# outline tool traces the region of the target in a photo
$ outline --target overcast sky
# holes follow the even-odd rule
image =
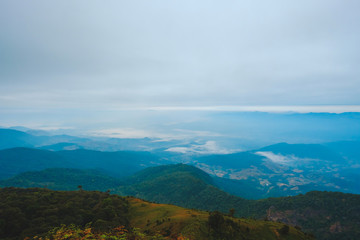
[[[98,1],[29,1],[5,0],[0,2],[0,108],[11,108],[108,109],[146,107],[280,105],[360,105],[360,0],[313,0],[291,1],[287,0],[259,1],[164,0]]]

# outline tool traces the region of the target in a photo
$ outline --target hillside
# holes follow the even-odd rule
[[[12,187],[35,188],[46,188],[54,190],[77,190],[79,185],[85,190],[90,190],[105,191],[110,190],[119,186],[123,184],[123,182],[116,178],[107,175],[103,172],[96,170],[78,169],[56,168],[53,168],[40,171],[25,172],[8,179],[0,181],[0,187]]]
[[[161,203],[168,203],[191,208],[206,210],[218,210],[223,212],[227,212],[235,205],[242,205],[249,200],[247,200],[233,196],[217,188],[209,175],[199,169],[192,166],[181,164],[176,164],[149,168],[145,169],[125,180],[128,184],[125,185],[118,188],[115,192],[121,195],[131,195],[140,198]]]
[[[0,150],[0,166],[1,164],[0,173],[0,179],[8,178],[20,173],[28,171],[35,171],[44,169],[48,168],[63,167],[73,167],[78,165],[72,163],[67,159],[57,153],[48,151],[29,148],[12,148],[10,149]]]
[[[128,194],[143,198],[147,200],[178,205],[186,207],[207,210],[217,210],[228,213],[230,209],[235,208],[235,216],[252,217],[259,219],[266,219],[283,222],[302,227],[305,231],[314,233],[318,239],[337,239],[360,238],[360,231],[357,224],[360,222],[360,195],[335,192],[310,192],[304,195],[289,197],[271,198],[260,200],[248,200],[231,195],[217,188],[214,182],[201,180],[204,176],[199,170],[193,167],[180,164],[150,168],[143,171],[132,177],[138,180],[135,183],[119,188],[119,194]],[[159,174],[161,169],[164,174]],[[147,177],[142,178],[143,174]]]
[[[90,169],[97,169],[105,171],[109,174],[117,177],[128,176],[146,167],[159,164],[161,161],[157,156],[147,152],[122,151],[118,152],[104,152],[81,149],[69,151],[56,151],[58,152],[29,148],[12,148],[10,149],[0,150],[0,165],[2,166],[0,170],[0,179],[5,179],[26,171],[37,171],[49,168],[67,168]]]
[[[360,221],[360,195],[334,192],[310,192],[304,195],[289,197],[271,198],[260,200],[248,200],[231,195],[219,189],[213,179],[206,173],[192,166],[179,164],[147,168],[126,179],[116,187],[112,185],[102,187],[102,189],[111,189],[114,194],[129,195],[160,203],[175,204],[183,207],[213,211],[217,210],[228,214],[232,208],[236,217],[251,217],[257,219],[265,219],[284,222],[291,225],[301,227],[304,231],[314,233],[318,239],[344,239],[360,237],[358,225]],[[52,170],[53,178],[49,178],[55,186],[70,186],[74,189],[78,185],[86,181],[86,174],[91,177],[92,171],[84,173],[78,170],[70,170],[74,176],[79,172],[79,177],[73,177],[71,183],[67,182],[59,171]],[[42,184],[46,183],[44,178],[39,182],[32,182],[34,179],[25,180],[28,175],[24,174],[19,176],[23,183]],[[89,180],[90,184],[92,178],[98,176],[94,175]],[[7,186],[12,185],[10,180]],[[30,176],[37,174],[32,172]]]
[[[42,186],[57,189],[76,189],[78,185],[83,185],[85,189],[109,190],[113,193],[125,196],[130,195],[150,201],[161,203],[173,204],[184,207],[212,211],[217,210],[227,214],[233,208],[235,216],[280,221],[303,228],[307,232],[313,232],[318,239],[346,239],[350,237],[356,238],[360,236],[358,225],[360,221],[360,195],[331,192],[310,192],[304,195],[289,197],[271,198],[260,200],[249,200],[232,195],[218,188],[219,181],[211,177],[203,171],[192,166],[180,164],[147,168],[121,181],[104,175],[92,170],[87,171],[71,169],[52,169],[39,172],[25,173],[0,183],[4,186],[19,186],[23,187]]]
[[[311,235],[306,235],[297,229],[280,223],[240,219],[229,217],[216,212],[210,213],[187,209],[171,205],[149,203],[135,198],[124,198],[106,193],[81,191],[60,192],[42,189],[32,189],[2,188],[0,192],[0,220],[0,238],[6,240],[21,239],[25,237],[42,236],[58,234],[61,229],[53,229],[61,224],[69,225],[68,230],[74,230],[69,224],[74,224],[82,228],[87,228],[92,221],[90,227],[95,233],[103,232],[107,234],[115,227],[124,226],[123,231],[128,233],[129,239],[164,239],[168,237],[174,239],[180,236],[191,239],[214,239],[246,239],[250,240],[261,239],[300,239],[312,239]],[[78,239],[75,237],[69,237],[69,231],[67,236],[59,239]],[[138,228],[144,234],[138,234],[134,237],[136,232]],[[85,230],[88,234],[91,230]],[[157,235],[157,238],[150,237]],[[47,233],[50,229],[52,232]]]
[[[92,222],[95,229],[105,231],[109,229],[120,225],[129,226],[128,208],[128,202],[122,198],[105,193],[81,191],[71,192],[59,192],[43,189],[30,189],[4,188],[0,190],[0,238],[5,240],[16,239],[24,239],[25,237],[40,236],[45,234],[54,227],[58,227],[62,224],[68,225],[73,224],[84,227],[87,223]]]
[[[303,195],[294,196],[290,197],[272,198],[265,199],[252,202],[248,207],[253,214],[258,217],[265,217],[270,220],[275,221],[279,221],[296,226],[301,226],[303,230],[313,232],[317,239],[339,240],[344,239],[360,239],[360,195],[352,194],[346,194],[339,192],[324,192],[314,191]]]

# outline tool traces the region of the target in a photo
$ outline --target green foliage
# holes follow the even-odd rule
[[[210,213],[181,208],[173,205],[156,204],[129,197],[124,198],[99,192],[77,191],[65,192],[42,189],[29,189],[5,188],[0,190],[0,213],[1,233],[0,238],[4,240],[11,240],[28,238],[45,240],[50,239],[54,240],[77,239],[109,239],[156,240],[171,239],[184,240],[188,239],[207,240],[229,240],[236,239],[253,240],[257,239],[278,240],[275,229],[279,229],[283,224],[250,220],[244,220],[227,217],[219,212]],[[290,228],[288,237],[279,239],[310,240],[313,238],[306,236],[295,228]]]
[[[155,202],[173,204],[189,208],[229,213],[229,209],[234,209],[233,214],[238,217],[248,217],[258,219],[267,219],[273,221],[280,221],[294,226],[298,224],[305,232],[314,233],[318,239],[344,239],[348,236],[355,238],[360,238],[360,230],[356,223],[360,222],[360,195],[331,192],[310,192],[306,194],[292,197],[271,198],[260,200],[248,200],[231,195],[219,189],[213,185],[212,180],[206,173],[194,167],[181,164],[148,168],[128,179],[128,184],[117,187],[112,184],[112,193],[117,193],[121,195],[131,195]],[[53,182],[59,186],[71,184],[65,181],[73,181],[72,185],[74,190],[79,185],[83,185],[83,189],[87,190],[90,181],[86,182],[86,174],[70,170],[67,178],[56,177]],[[104,184],[100,190],[106,190],[112,183],[116,184],[116,180],[112,182],[112,178],[98,176],[99,182],[92,183],[94,187],[98,184]],[[24,217],[16,208],[8,208],[19,220],[12,228],[22,228],[19,224]],[[105,220],[112,211],[107,199],[103,204],[104,210],[100,219]],[[104,226],[102,222],[92,221],[97,226]],[[40,216],[33,221],[43,221]],[[74,204],[68,201],[68,208]],[[58,176],[55,169],[53,170],[54,176]],[[88,177],[95,176],[90,171]],[[75,180],[84,178],[82,182]],[[46,181],[45,176],[42,181]]]
[[[121,225],[127,226],[129,224],[128,207],[128,202],[123,198],[105,193],[81,191],[71,192],[58,192],[42,189],[28,189],[4,188],[0,190],[0,219],[3,219],[0,226],[1,239],[16,239],[20,237],[30,237],[39,234],[44,234],[54,227],[64,224],[68,225],[73,224],[80,226],[84,226],[90,222],[94,223],[94,230],[106,231],[114,227]]]
[[[247,200],[239,197],[233,196],[217,188],[209,182],[202,181],[203,177],[198,177],[198,172],[192,169],[193,167],[183,167],[183,165],[170,165],[157,168],[151,168],[134,176],[133,184],[119,188],[119,194],[132,195],[151,201],[173,204],[185,207],[226,213],[231,209],[235,209],[235,215],[239,217],[250,217],[258,219],[268,219],[274,221],[281,221],[287,224],[298,225],[305,231],[309,233],[314,233],[318,239],[346,239],[345,235],[355,239],[360,237],[360,230],[357,224],[360,220],[360,195],[335,192],[321,192],[315,191],[302,195],[290,197],[271,198],[260,200]],[[339,221],[340,227],[335,231],[330,231],[331,227]],[[269,219],[267,215],[271,208],[271,214]]]
[[[249,212],[258,218],[265,217],[270,210],[270,220],[277,221],[282,221],[286,223],[299,225],[304,231],[313,233],[319,239],[356,239],[360,238],[360,228],[357,226],[360,221],[360,195],[352,194],[348,194],[337,192],[324,192],[314,191],[306,194],[291,197],[271,198],[251,202],[247,207]],[[333,227],[337,225],[339,227]]]
[[[279,232],[283,235],[285,235],[289,234],[289,229],[290,229],[288,225],[284,225],[284,226],[280,228]]]
[[[214,211],[209,214],[208,220],[209,228],[214,230],[215,232],[219,232],[222,228],[225,221],[223,216],[220,212],[216,211]]]
[[[64,225],[63,226],[52,229],[43,237],[36,236],[30,239],[37,240],[79,240],[79,239],[83,240],[87,239],[96,240],[163,240],[167,239],[160,235],[153,236],[149,236],[143,233],[136,228],[128,230],[123,226],[116,227],[106,232],[102,231],[95,231],[89,226],[84,227],[86,228],[81,228],[72,224],[68,226]]]

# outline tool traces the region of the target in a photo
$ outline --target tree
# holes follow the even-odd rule
[[[212,212],[211,212],[208,218],[208,223],[210,228],[215,230],[216,231],[220,230],[222,225],[223,225],[224,221],[224,217],[223,216],[220,212],[216,211]]]
[[[233,209],[232,207],[229,211],[229,216],[234,217],[235,211],[234,207]]]

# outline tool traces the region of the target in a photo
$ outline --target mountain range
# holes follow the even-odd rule
[[[91,148],[91,146],[109,146],[109,141],[119,149],[125,148],[129,145],[122,146],[121,142],[130,142],[126,139],[109,139],[101,141],[64,135],[46,136],[39,136],[11,129],[0,129],[0,148],[11,147],[0,151],[0,161],[3,167],[0,171],[0,179],[4,179],[25,171],[39,170],[53,167],[68,168],[96,169],[105,171],[109,174],[116,177],[128,176],[146,167],[180,162],[196,166],[214,177],[222,189],[242,197],[253,199],[303,194],[311,190],[328,191],[339,191],[353,193],[360,193],[357,183],[360,179],[360,142],[354,141],[344,141],[320,144],[294,144],[282,143],[266,146],[258,149],[227,154],[217,154],[183,153],[167,151],[180,146],[187,146],[178,141],[160,142],[153,139],[134,139],[130,141],[143,149],[152,149],[148,151],[131,151],[127,150],[107,152],[96,150],[98,147]],[[30,160],[31,164],[25,164]]]
[[[45,135],[45,133],[28,130],[24,132],[11,129],[0,129],[0,187],[44,188],[66,191],[77,190],[96,190],[123,196],[131,196],[162,204],[172,204],[187,208],[226,213],[231,216],[251,218],[273,222],[279,221],[301,229],[308,233],[314,233],[318,239],[356,239],[360,237],[359,226],[360,204],[358,183],[360,179],[360,141],[345,141],[316,144],[297,144],[279,143],[246,151],[220,154],[195,151],[189,152],[173,151],[195,146],[195,142],[170,141],[160,142],[155,139],[136,139],[129,141],[125,139],[104,139],[82,138],[65,135]],[[133,150],[124,150],[131,145]],[[142,228],[150,229],[142,224]],[[109,151],[99,151],[105,149]]]
[[[85,190],[102,190],[123,196],[132,196],[154,202],[172,204],[193,209],[231,213],[238,217],[242,217],[283,222],[290,225],[300,227],[306,232],[313,233],[319,239],[346,239],[360,237],[358,225],[360,221],[360,195],[335,192],[325,192],[313,191],[306,194],[290,197],[271,198],[258,200],[249,200],[232,195],[219,189],[213,178],[201,170],[192,166],[181,164],[167,165],[147,168],[129,177],[120,180],[91,170],[60,169],[50,169],[39,172],[24,173],[8,180],[1,181],[0,186],[31,187],[46,187],[58,190],[73,190],[78,189],[79,185]]]

